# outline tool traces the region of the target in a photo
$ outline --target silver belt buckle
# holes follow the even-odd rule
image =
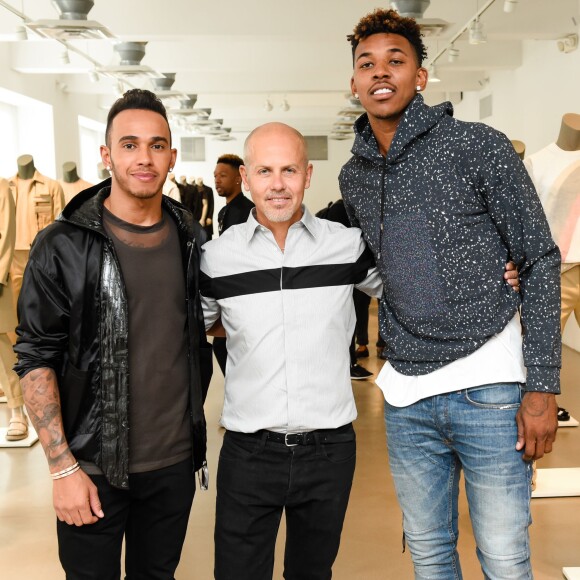
[[[288,436],[291,435],[296,435],[294,434],[286,433],[285,435],[284,442],[287,447],[291,447],[299,445],[297,444],[299,443],[292,444],[288,443]]]

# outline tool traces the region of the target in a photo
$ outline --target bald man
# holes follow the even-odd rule
[[[275,541],[283,509],[286,515],[285,579],[330,578],[339,543],[355,467],[355,434],[351,423],[357,416],[349,375],[349,346],[356,322],[352,296],[354,286],[374,296],[380,296],[382,288],[359,230],[313,217],[303,204],[304,192],[309,186],[312,173],[303,136],[288,125],[273,122],[255,129],[246,140],[241,177],[256,206],[245,223],[234,226],[203,247],[201,289],[206,329],[224,324],[229,355],[221,423],[226,429],[218,470],[215,542],[216,550],[215,579],[264,580],[272,578]]]

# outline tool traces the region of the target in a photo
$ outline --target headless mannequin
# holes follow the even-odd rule
[[[10,185],[16,205],[16,240],[14,256],[11,268],[11,275],[14,301],[16,305],[20,291],[23,273],[28,259],[31,244],[39,231],[53,222],[63,209],[64,205],[64,195],[61,185],[56,181],[43,175],[36,169],[32,155],[25,154],[17,157],[17,173],[10,180]]]
[[[91,186],[92,184],[80,178],[77,171],[76,163],[72,162],[65,162],[63,165],[63,180],[60,182],[64,192],[65,198],[65,202],[67,203],[76,195],[81,191]]]
[[[34,165],[34,161],[32,155],[25,154],[18,157],[17,160],[17,170],[18,176],[20,180],[31,180],[33,177],[36,170]]]
[[[562,273],[562,311],[561,326],[563,331],[567,321],[572,311],[574,311],[578,323],[580,326],[580,319],[578,315],[580,312],[580,306],[579,301],[580,289],[577,285],[577,277],[574,273],[580,266],[576,265],[574,269]],[[556,143],[559,148],[565,151],[580,151],[580,114],[568,113],[563,116],[560,131]]]
[[[0,180],[0,204],[1,210],[0,221],[0,312],[2,317],[0,321],[0,387],[4,387],[11,416],[5,437],[7,441],[15,441],[23,439],[28,435],[28,421],[23,409],[22,394],[18,377],[12,369],[16,359],[9,334],[12,334],[17,322],[13,307],[12,289],[9,274],[10,265],[14,255],[15,229],[15,203],[7,181]]]
[[[523,160],[525,155],[525,150],[526,148],[525,143],[519,140],[511,140],[512,145],[514,149],[520,158],[521,159]]]
[[[195,184],[197,187],[198,193],[201,197],[202,205],[202,209],[201,216],[199,220],[200,225],[205,226],[206,222],[207,215],[208,209],[208,201],[206,196],[202,195],[204,191],[204,185],[202,176],[195,179]],[[194,181],[192,177],[190,183],[194,186]]]
[[[111,176],[110,175],[104,164],[100,161],[97,165],[97,173],[99,180],[104,180]]]
[[[80,177],[78,176],[76,163],[72,162],[67,162],[63,164],[63,181],[66,183],[74,183],[80,180]]]
[[[566,151],[576,151],[580,150],[580,114],[568,113],[563,116],[559,135],[556,141],[557,146]]]

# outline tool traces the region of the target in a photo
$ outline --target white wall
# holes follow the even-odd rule
[[[305,205],[314,213],[340,197],[340,192],[338,186],[338,175],[341,167],[349,158],[353,140],[341,141],[328,140],[328,161],[313,161],[314,169],[310,187],[305,194]],[[234,133],[235,140],[225,142],[214,140],[210,137],[206,138],[206,162],[199,162],[177,163],[174,172],[178,178],[184,174],[187,178],[194,177],[203,177],[205,184],[214,188],[213,174],[216,161],[220,155],[228,153],[243,156],[243,146],[247,133]],[[225,202],[215,195],[215,217]],[[179,136],[173,138],[177,147],[179,146]]]
[[[455,107],[455,114],[457,118],[470,121],[479,121],[479,100],[491,93],[493,104],[493,116],[481,120],[505,133],[509,138],[523,141],[526,145],[526,156],[536,152],[557,139],[563,114],[570,112],[580,114],[580,50],[567,54],[558,52],[555,41],[528,41],[524,42],[523,63],[516,71],[491,72],[489,83],[483,90],[477,93],[466,93],[462,102]],[[572,315],[563,334],[563,342],[580,352],[580,328]]]

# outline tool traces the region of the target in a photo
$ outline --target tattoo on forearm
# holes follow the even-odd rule
[[[52,369],[42,368],[30,372],[20,381],[26,405],[29,415],[43,447],[51,471],[58,471],[74,462],[74,458],[68,446],[64,433],[58,387],[55,373]]]

